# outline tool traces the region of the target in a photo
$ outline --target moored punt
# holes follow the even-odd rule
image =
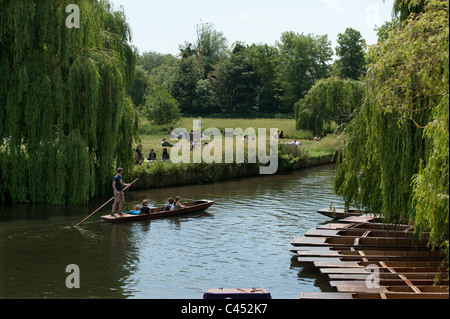
[[[423,240],[417,240],[409,238],[400,238],[378,237],[355,237],[353,238],[349,237],[345,238],[337,237],[296,237],[292,240],[291,245],[296,246],[313,246],[336,247],[384,247],[393,247],[397,248],[412,247],[416,249],[420,248],[430,250],[427,246],[427,241]]]
[[[104,221],[119,222],[132,221],[141,220],[156,219],[168,217],[178,215],[190,213],[201,212],[205,210],[215,203],[214,201],[208,200],[197,200],[181,204],[188,207],[185,208],[177,209],[167,211],[163,211],[165,207],[152,208],[150,214],[142,214],[138,215],[126,214],[126,213],[121,216],[116,214],[116,217],[111,216],[110,214],[102,216],[101,217]]]
[[[399,287],[412,289],[411,287],[413,286],[420,290],[424,292],[448,292],[449,287],[448,284],[448,280],[440,281],[440,285],[435,285],[434,280],[415,280],[413,279],[406,281],[402,279],[380,279],[379,284],[381,286],[389,291],[399,291],[397,292],[403,291],[404,292],[409,290],[401,289]],[[360,289],[367,289],[367,282],[364,280],[351,280],[345,281],[341,280],[335,281],[330,281],[330,286],[335,287],[340,291],[345,291],[341,287],[354,287],[354,289],[359,289],[358,291],[364,291]]]
[[[449,299],[449,293],[422,293],[400,292],[374,293],[335,293],[323,292],[319,293],[315,292],[309,293],[305,292],[300,294],[300,299]]]
[[[349,229],[334,230],[328,229],[314,229],[309,231],[304,235],[307,237],[338,237],[342,238],[351,237],[373,237],[406,238],[414,238],[415,235],[413,231],[407,231],[385,230],[371,230],[355,228],[351,228]],[[429,233],[422,233],[422,239],[429,239]]]
[[[203,295],[203,299],[272,299],[271,294],[265,289],[260,289],[256,288],[246,289],[236,288],[238,289],[228,289],[220,288],[218,289],[210,289]]]
[[[449,291],[448,286],[434,286],[430,285],[426,286],[405,285],[397,286],[379,286],[379,288],[368,287],[365,285],[337,285],[336,288],[339,292],[359,292],[376,293],[401,292],[408,293],[406,292],[415,293],[448,293]]]
[[[398,224],[376,223],[375,222],[369,223],[360,223],[354,222],[356,223],[331,223],[319,226],[315,229],[322,230],[358,230],[356,229],[365,230],[374,230],[395,231],[412,232],[414,229],[414,225],[402,224]]]
[[[333,268],[325,267],[319,269],[322,274],[342,274],[365,275],[373,273],[369,271],[364,267],[358,266],[356,267],[337,267]],[[421,274],[435,273],[439,273],[438,267],[400,267],[396,268],[390,268],[396,272],[393,273],[398,274],[402,275],[407,276],[412,273]],[[392,273],[390,269],[384,268],[379,268],[378,270],[380,274],[387,273]]]
[[[448,281],[449,272],[429,272],[425,273],[406,273],[400,274],[412,281],[431,281],[443,284],[448,284],[449,280]],[[327,274],[330,280],[345,280],[365,281],[369,275],[373,273],[367,273],[365,274]],[[380,280],[394,280],[400,278],[398,273],[393,273],[389,272],[385,273],[381,272],[379,275]],[[436,280],[437,275],[440,279]]]
[[[318,213],[323,215],[337,220],[349,217],[354,217],[363,215],[365,212],[362,210],[354,210],[334,209],[325,208],[323,209],[317,210]]]
[[[441,271],[448,268],[448,263],[444,262],[446,254],[439,247],[430,247],[428,244],[429,232],[423,232],[418,240],[412,224],[392,224],[382,223],[376,218],[365,215],[354,217],[348,217],[333,223],[320,226],[308,232],[302,237],[295,237],[291,243],[291,251],[297,253],[299,262],[312,264],[323,274],[328,276],[330,280],[330,286],[336,289],[338,293],[301,293],[301,299],[448,299],[449,286],[448,271]],[[369,285],[376,280],[377,286]]]
[[[383,261],[388,260],[402,260],[406,261],[427,260],[441,260],[445,257],[442,251],[424,251],[402,250],[390,250],[390,251],[374,250],[304,250],[298,247],[291,250],[297,253],[299,257],[310,258],[315,258],[319,257],[326,258],[338,258],[344,261],[375,260]]]
[[[433,268],[437,269],[441,265],[445,267],[448,265],[442,265],[442,261],[384,261],[341,261],[338,257],[331,260],[324,261],[320,258],[316,259],[313,259],[307,262],[313,262],[316,267],[321,268],[339,268],[337,267],[352,268],[374,266],[374,265],[380,268],[391,268],[395,270],[397,268]]]

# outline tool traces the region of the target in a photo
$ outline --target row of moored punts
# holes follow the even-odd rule
[[[445,261],[445,253],[437,247],[428,247],[429,233],[423,233],[419,238],[414,232],[414,225],[404,224],[389,224],[383,223],[375,216],[359,211],[352,215],[332,215],[335,210],[328,215],[325,209],[317,211],[337,220],[307,232],[303,237],[293,238],[291,251],[296,253],[300,262],[314,265],[323,274],[327,275],[333,288],[337,292],[321,292],[301,293],[300,299],[449,299],[448,265]]]

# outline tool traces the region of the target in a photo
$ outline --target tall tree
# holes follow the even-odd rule
[[[132,103],[127,94],[131,89],[135,66],[135,52],[129,44],[131,34],[123,12],[115,11],[107,1],[48,1],[42,2],[19,0],[15,1],[2,1],[0,5],[0,126],[0,137],[10,137],[10,141],[0,152],[0,201],[9,200],[17,202],[36,202],[58,204],[78,204],[87,202],[92,196],[110,190],[110,177],[116,165],[130,167],[132,160],[131,142],[137,135],[136,114]],[[71,18],[65,9],[75,3],[79,9],[80,28],[69,28],[65,21]],[[77,15],[75,8],[73,14]]]
[[[250,61],[257,75],[260,84],[257,89],[256,105],[258,112],[267,113],[274,113],[279,112],[280,102],[279,98],[277,98],[279,91],[276,80],[276,67],[279,62],[279,53],[276,47],[265,44],[252,44],[249,49],[249,53]]]
[[[408,20],[402,27],[372,49],[372,60],[367,77],[367,87],[363,106],[346,130],[346,143],[335,183],[335,190],[345,198],[347,204],[360,204],[377,213],[381,213],[388,222],[407,222],[414,219],[417,232],[431,230],[429,242],[433,245],[443,244],[448,251],[449,218],[449,52],[448,1],[430,0],[422,13]]]
[[[194,105],[194,102],[197,98],[197,84],[201,77],[202,69],[199,63],[197,55],[192,55],[185,58],[181,58],[177,63],[172,85],[171,86],[171,94],[180,104],[183,114],[197,114],[197,111]]]
[[[197,26],[197,42],[196,44],[198,53],[201,58],[202,64],[204,71],[203,78],[207,78],[208,75],[212,72],[214,67],[219,61],[227,56],[227,50],[228,44],[227,40],[222,32],[217,31],[212,23],[202,23]]]
[[[254,111],[256,100],[257,88],[259,84],[257,76],[251,63],[248,51],[248,47],[240,43],[236,43],[229,59],[222,60],[217,66],[211,77],[215,98],[215,105],[224,113],[235,114],[250,113]]]
[[[332,57],[331,43],[326,35],[320,36],[299,34],[294,32],[284,32],[281,36],[280,42],[277,43],[280,54],[280,62],[277,69],[277,78],[278,84],[282,91],[281,95],[282,109],[283,113],[293,113],[293,106],[299,99],[303,98],[308,91],[317,80],[327,76],[330,68],[329,63]]]
[[[365,74],[366,68],[366,63],[365,54],[366,44],[359,31],[351,28],[347,28],[344,33],[339,33],[337,39],[338,45],[336,48],[336,53],[339,58],[336,62],[337,70],[337,74],[342,78],[347,78],[355,80],[358,80],[361,75]]]

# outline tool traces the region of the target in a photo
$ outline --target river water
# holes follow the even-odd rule
[[[77,208],[20,205],[0,206],[0,298],[121,298],[200,299],[209,288],[267,288],[274,299],[298,299],[301,292],[330,291],[328,280],[313,267],[298,263],[294,254],[290,252],[290,242],[294,238],[330,220],[315,211],[333,204],[343,208],[343,201],[333,194],[334,165],[327,165],[281,175],[250,178],[212,184],[126,192],[126,208],[131,209],[145,198],[150,201],[150,206],[161,206],[171,197],[180,196],[186,201],[198,199],[210,199],[216,202],[205,212],[157,220],[114,224],[100,220],[100,215],[110,213],[110,204],[77,228],[72,227],[103,203],[104,199]],[[66,279],[73,274],[66,267],[72,264],[79,266],[80,288],[67,289]]]

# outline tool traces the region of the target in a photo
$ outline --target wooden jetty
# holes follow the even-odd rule
[[[309,231],[302,237],[295,237],[291,243],[291,251],[297,254],[299,262],[313,265],[323,274],[329,277],[331,287],[336,288],[336,293],[300,293],[300,299],[449,299],[448,263],[445,262],[445,253],[438,247],[429,247],[428,243],[429,233],[425,232],[421,234],[420,239],[414,234],[414,225],[404,224],[397,225],[382,223],[375,217],[362,214],[358,216],[350,216]]]

